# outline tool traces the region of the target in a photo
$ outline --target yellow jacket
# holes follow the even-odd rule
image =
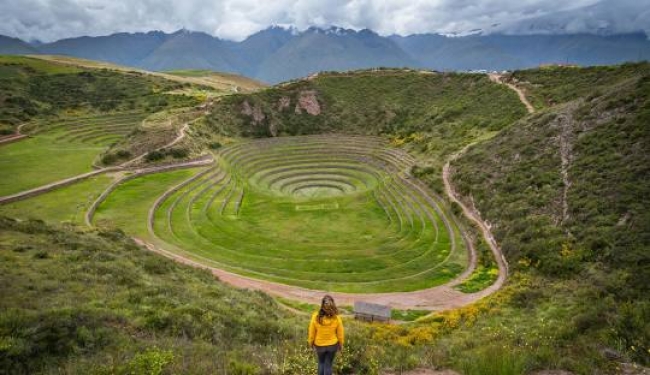
[[[344,345],[344,327],[341,319],[338,315],[334,318],[322,317],[322,325],[318,321],[318,314],[317,312],[312,315],[309,327],[309,332],[308,341],[309,345],[326,346],[337,344]]]

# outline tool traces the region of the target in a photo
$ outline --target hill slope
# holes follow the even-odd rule
[[[146,109],[151,112],[167,107],[184,106],[196,104],[197,100],[183,95],[172,95],[170,92],[190,85],[150,76],[137,72],[101,70],[96,68],[89,68],[56,62],[50,62],[28,57],[8,56],[0,56],[0,128],[9,133],[19,124],[37,117],[54,116],[65,110],[108,112],[141,109]]]
[[[37,49],[33,47],[19,39],[15,38],[8,37],[0,35],[0,55],[7,54],[5,55],[27,54],[31,54],[38,53]]]
[[[494,233],[515,270],[529,273],[529,268],[559,282],[577,277],[584,293],[600,296],[588,306],[583,330],[601,329],[629,314],[646,314],[650,307],[648,281],[650,277],[650,217],[647,212],[650,205],[650,157],[650,64],[614,68],[558,69],[543,71],[517,72],[513,75],[526,80],[532,96],[553,97],[560,103],[505,130],[493,139],[472,148],[454,164],[454,182],[470,204],[475,204],[485,219],[492,223]],[[632,348],[650,341],[649,323],[630,320],[631,330],[614,330],[613,335]],[[565,91],[544,84],[565,77],[573,95],[561,98]],[[649,353],[637,352],[637,358],[647,362]],[[604,84],[596,90],[593,83],[595,78]],[[596,316],[609,316],[612,321],[597,319]]]
[[[37,222],[17,222],[0,217],[1,282],[0,347],[0,367],[3,373],[35,373],[60,366],[77,373],[131,373],[156,364],[174,373],[187,372],[185,361],[192,361],[193,373],[214,373],[239,367],[253,369],[258,366],[236,359],[248,356],[254,351],[291,338],[291,322],[270,297],[257,293],[232,289],[215,280],[209,273],[185,267],[143,250],[119,232],[78,233],[72,230],[58,230]]]

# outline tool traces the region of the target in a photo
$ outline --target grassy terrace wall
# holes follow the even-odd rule
[[[199,173],[176,172],[188,176],[184,181],[158,186],[137,207],[142,206],[141,214],[135,215],[128,183],[111,194],[97,212],[97,223],[114,223],[139,236],[165,242],[164,247],[206,264],[258,278],[316,289],[353,292],[409,291],[440,285],[460,275],[467,267],[468,251],[464,238],[435,197],[416,185],[407,174],[414,160],[402,151],[385,147],[387,142],[379,138],[332,136],[313,136],[244,142],[223,149],[220,153],[220,164]],[[125,225],[115,214],[131,223],[135,217],[143,218],[145,209],[154,206],[150,219],[150,233],[145,233],[146,221]],[[149,177],[154,181],[162,177]]]

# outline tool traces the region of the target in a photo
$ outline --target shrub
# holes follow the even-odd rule
[[[151,162],[157,161],[161,160],[166,156],[164,152],[156,150],[149,152],[145,157],[146,161]]]
[[[188,150],[184,148],[169,148],[171,149],[167,150],[166,154],[170,155],[174,158],[178,159],[187,157],[189,154],[189,150]]]
[[[131,375],[158,375],[162,374],[165,367],[173,361],[174,356],[172,352],[167,350],[162,350],[154,347],[136,355],[120,373]]]
[[[33,257],[35,259],[45,259],[49,258],[49,255],[47,251],[45,250],[40,250],[36,252]]]

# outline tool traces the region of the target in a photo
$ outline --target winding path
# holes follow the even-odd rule
[[[503,84],[515,91],[518,95],[521,102],[526,106],[528,113],[534,113],[535,111],[534,107],[528,100],[523,91],[519,88],[511,83],[505,82],[502,80],[503,76],[499,74],[488,74],[489,79],[496,83]]]
[[[23,123],[17,127],[15,133],[6,136],[0,137],[0,145],[2,145],[12,143],[28,137],[28,135],[22,133],[21,130],[28,123]]]
[[[202,118],[200,117],[196,118],[196,119],[186,122],[181,128],[177,137],[171,141],[166,144],[155,149],[154,151],[158,151],[164,149],[169,148],[177,144],[185,138],[190,125],[195,122]],[[146,152],[132,159],[125,162],[120,165],[122,167],[126,167],[130,165],[134,164],[143,159],[149,152]]]

